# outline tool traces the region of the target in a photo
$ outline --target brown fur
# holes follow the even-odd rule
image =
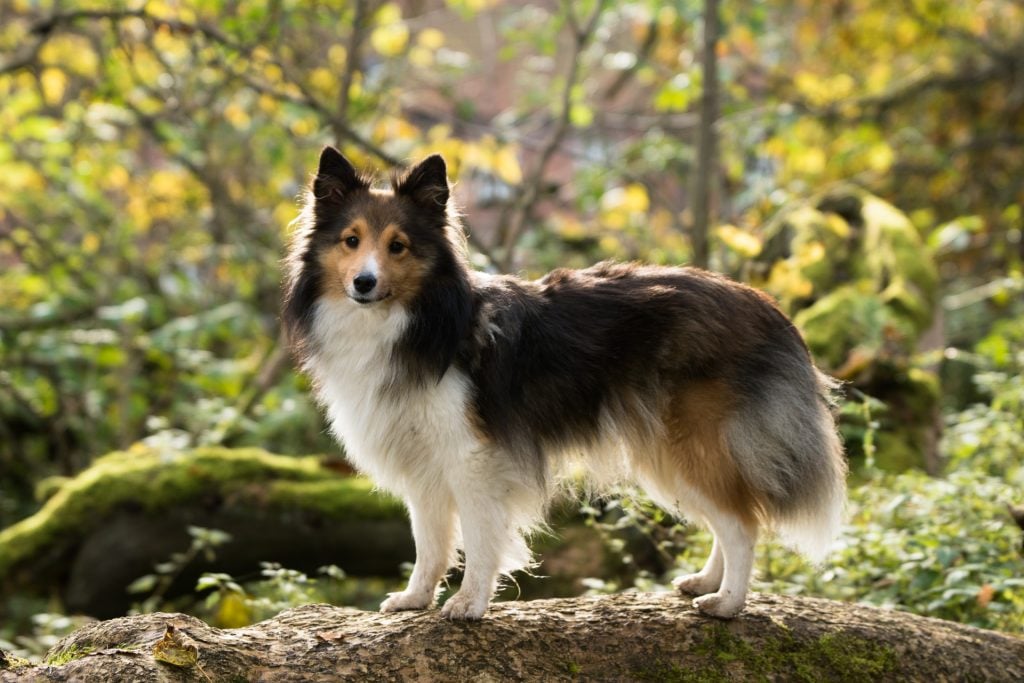
[[[665,466],[676,469],[687,483],[705,496],[720,509],[736,515],[751,529],[756,529],[760,517],[764,516],[764,505],[746,481],[731,454],[725,436],[725,422],[732,411],[735,393],[721,379],[690,383],[668,406],[663,417],[665,428],[666,456],[671,462]]]
[[[337,244],[323,251],[319,256],[323,277],[324,295],[330,298],[343,298],[348,296],[347,287],[364,268],[371,257],[375,257],[378,265],[377,281],[383,298],[392,298],[396,304],[407,304],[422,288],[424,280],[430,265],[412,255],[410,237],[395,223],[389,222],[382,225],[380,216],[358,215],[342,230]],[[358,246],[352,248],[346,242],[352,236],[359,240]],[[402,244],[402,249],[397,253],[390,251],[393,243]]]

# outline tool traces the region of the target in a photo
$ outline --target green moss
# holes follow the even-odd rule
[[[11,670],[29,666],[32,666],[32,662],[26,659],[15,656],[0,649],[0,671]]]
[[[44,663],[53,666],[61,666],[74,660],[79,659],[95,651],[95,648],[87,646],[85,647],[80,647],[76,645],[72,645],[66,649],[61,650],[47,657]]]
[[[713,623],[704,628],[702,641],[694,648],[694,652],[704,657],[706,665],[698,668],[684,668],[674,663],[662,661],[643,671],[635,672],[639,680],[671,681],[676,683],[713,682],[732,680],[775,680],[782,677],[786,680],[813,682],[824,680],[859,682],[867,682],[895,670],[896,656],[893,648],[844,633],[830,633],[813,640],[804,641],[796,639],[787,628],[781,627],[772,634],[758,640],[757,647],[731,632],[726,624]]]
[[[184,452],[169,452],[137,447],[123,452],[115,452],[97,459],[91,467],[59,486],[36,514],[0,532],[0,577],[60,538],[81,534],[98,525],[117,507],[129,505],[152,513],[211,491],[255,505],[285,509],[318,509],[328,516],[375,519],[396,517],[401,514],[399,503],[371,491],[371,485],[364,479],[340,475],[322,466],[317,457],[293,457],[274,455],[258,449],[201,448]]]
[[[329,516],[373,520],[395,519],[403,513],[404,508],[398,500],[381,491],[375,491],[372,482],[362,477],[345,477],[335,479],[312,481],[281,481],[271,482],[268,487],[266,501],[272,506],[286,508],[316,509]]]

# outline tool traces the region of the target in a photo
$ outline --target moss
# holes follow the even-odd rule
[[[403,513],[404,508],[398,500],[383,492],[374,490],[372,482],[362,477],[340,477],[335,479],[312,481],[279,481],[270,483],[267,490],[266,502],[274,507],[287,508],[316,509],[329,516],[373,520],[395,519]]]
[[[74,660],[79,659],[95,651],[95,648],[87,646],[82,648],[77,645],[72,646],[54,653],[48,656],[44,663],[53,666],[61,666]]]
[[[148,512],[156,512],[176,503],[195,499],[213,491],[232,500],[260,506],[284,509],[316,509],[327,516],[370,519],[393,518],[401,514],[399,504],[393,500],[371,492],[371,486],[365,479],[340,475],[322,466],[317,457],[294,457],[274,455],[258,449],[201,448],[184,452],[170,452],[134,447],[127,451],[112,453],[97,459],[91,467],[59,486],[37,513],[0,532],[0,578],[22,561],[35,555],[59,539],[82,534],[102,523],[108,514],[119,507],[128,506]]]
[[[31,666],[34,664],[29,660],[15,656],[3,650],[0,650],[0,672],[7,670],[11,670]]]
[[[648,669],[635,673],[638,679],[687,683],[699,681],[714,682],[732,680],[775,680],[782,676],[786,680],[813,682],[827,680],[855,682],[870,681],[895,670],[897,656],[891,647],[843,633],[830,633],[813,640],[798,640],[785,626],[759,639],[755,645],[732,633],[727,625],[715,623],[703,628],[703,637],[693,651],[705,657],[706,666],[698,668],[685,668],[671,662],[658,662]]]

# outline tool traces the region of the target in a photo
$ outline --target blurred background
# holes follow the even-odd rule
[[[1014,0],[547,1],[179,0],[118,2],[0,1],[0,647],[34,658],[82,619],[161,609],[185,610],[222,626],[239,626],[314,599],[371,608],[400,585],[414,555],[403,510],[348,470],[282,341],[277,311],[282,248],[323,144],[336,144],[361,168],[382,170],[438,152],[446,156],[478,269],[536,276],[555,266],[585,266],[605,258],[701,265],[764,288],[793,316],[822,368],[848,382],[841,424],[851,463],[849,522],[829,563],[817,569],[765,541],[757,565],[759,589],[863,601],[1010,631],[1024,628],[1023,504],[1024,365],[1024,5]],[[543,579],[522,578],[507,597],[665,588],[674,574],[698,568],[709,544],[705,533],[670,519],[627,490],[597,500],[556,504],[556,534],[537,539]]]

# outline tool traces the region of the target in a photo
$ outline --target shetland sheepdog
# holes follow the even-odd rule
[[[542,523],[546,505],[570,463],[583,463],[598,486],[615,481],[635,482],[666,510],[706,523],[715,537],[709,559],[699,572],[677,578],[675,585],[703,614],[730,619],[744,608],[757,534],[766,529],[815,559],[821,556],[836,532],[845,498],[845,461],[832,414],[834,382],[815,368],[800,334],[769,297],[752,288],[699,269],[604,263],[582,270],[559,269],[536,281],[471,271],[443,160],[435,154],[403,173],[392,173],[388,189],[378,187],[330,146],[323,151],[286,256],[282,315],[292,346],[352,464],[407,503],[417,556],[407,588],[383,601],[381,611],[426,609],[433,606],[440,580],[464,553],[464,574],[460,590],[445,603],[440,614],[449,619],[479,619],[485,612],[501,576],[532,563],[525,536]]]

